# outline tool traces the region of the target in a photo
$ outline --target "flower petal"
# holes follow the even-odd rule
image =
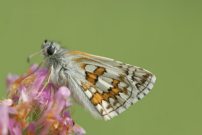
[[[12,74],[8,74],[7,78],[6,79],[6,85],[8,89],[11,85],[11,84],[15,83],[13,82],[15,81],[20,77],[18,75]]]
[[[62,86],[62,87],[57,86],[53,84],[49,81],[50,74],[48,68],[39,67],[35,65],[29,68],[29,72],[19,77],[17,75],[13,76],[12,75],[8,76],[7,83],[9,89],[8,94],[9,99],[6,99],[0,102],[0,116],[3,116],[0,119],[0,135],[20,135],[24,134],[33,135],[37,134],[42,135],[48,134],[52,135],[56,134],[61,135],[72,134],[81,135],[85,134],[85,130],[75,124],[74,120],[71,117],[68,110],[71,104],[69,98],[71,94],[70,90],[66,87]]]
[[[76,124],[73,128],[73,131],[75,135],[82,135],[86,134],[86,131],[82,128],[77,125]]]
[[[12,119],[10,119],[9,122],[9,131],[10,135],[22,135],[22,132],[23,130],[18,122]]]
[[[0,117],[1,115],[0,124],[0,134],[3,135],[7,135],[8,131],[8,123],[9,119],[8,110],[8,106],[7,106],[3,104],[1,104],[0,107]]]

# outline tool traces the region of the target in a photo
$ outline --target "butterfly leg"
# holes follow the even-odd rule
[[[47,80],[38,94],[37,97],[41,95],[43,92],[43,91],[47,86],[50,82],[51,75],[53,70],[52,66],[51,69],[48,74],[48,75],[45,80]]]

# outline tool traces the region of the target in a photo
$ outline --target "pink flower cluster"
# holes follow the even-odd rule
[[[77,125],[73,120],[70,115],[68,111],[70,105],[69,97],[71,93],[68,88],[64,87],[59,87],[52,84],[48,81],[49,71],[45,68],[37,68],[37,66],[32,66],[29,71],[26,75],[19,76],[15,75],[9,75],[7,81],[8,90],[8,94],[7,99],[0,101],[0,135],[20,135],[24,134],[29,135],[68,135],[70,134],[81,135],[85,134],[85,130]]]

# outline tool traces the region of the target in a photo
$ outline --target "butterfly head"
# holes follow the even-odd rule
[[[45,39],[42,45],[42,48],[44,56],[52,56],[57,53],[60,48],[60,45],[57,43],[52,41],[46,40]]]

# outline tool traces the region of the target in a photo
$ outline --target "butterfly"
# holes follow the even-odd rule
[[[96,118],[100,118],[105,120],[109,120],[125,111],[128,108],[149,93],[153,86],[155,82],[156,78],[152,73],[142,68],[123,63],[109,58],[93,55],[86,53],[78,51],[70,51],[66,49],[60,47],[59,43],[53,41],[45,40],[42,44],[42,52],[44,56],[44,65],[50,69],[50,81],[60,86],[67,86],[70,90],[74,99],[78,102],[93,114]]]

